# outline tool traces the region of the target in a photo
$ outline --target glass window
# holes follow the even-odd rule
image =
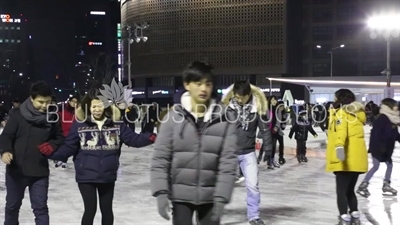
[[[330,54],[328,53],[331,49],[332,48],[331,45],[324,45],[320,48],[318,48],[314,47],[313,50],[313,58],[316,59],[325,59],[330,58]]]
[[[313,66],[313,75],[320,76],[324,76],[324,75],[326,76],[330,74],[330,63],[314,63]]]
[[[6,30],[8,30],[10,28],[6,26],[5,29]]]
[[[13,39],[12,38],[10,42],[13,43],[16,41]]]
[[[324,26],[320,27],[314,27],[313,30],[313,40],[316,41],[332,40],[332,27],[330,26]]]
[[[363,56],[368,57],[385,57],[386,55],[386,43],[381,42],[377,42],[375,43],[367,44],[363,45],[362,54]]]
[[[21,41],[22,40],[17,40],[17,43],[20,43]]]
[[[5,43],[9,43],[9,39],[5,39]]]
[[[341,58],[357,58],[358,56],[358,49],[354,48],[350,48],[346,47],[344,48],[340,48],[335,50],[334,53],[336,55],[340,57]]]
[[[367,76],[376,75],[380,75],[380,74],[386,67],[386,63],[384,62],[363,62],[363,75]]]
[[[14,30],[15,28],[16,27],[11,27],[11,30]]]
[[[313,22],[328,22],[332,21],[333,16],[332,13],[332,8],[317,8],[313,10]]]
[[[0,43],[3,43],[3,39],[0,39]]]
[[[316,4],[327,4],[332,3],[332,0],[313,0],[313,3]]]
[[[342,21],[355,19],[359,17],[359,12],[357,7],[353,6],[349,5],[351,6],[339,6],[337,9],[337,20]]]
[[[20,30],[20,27],[17,27],[17,30]]]
[[[356,37],[361,29],[361,26],[359,25],[346,25],[342,26],[338,26],[337,29],[337,37],[340,39],[348,39]]]

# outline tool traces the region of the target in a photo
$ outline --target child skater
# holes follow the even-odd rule
[[[392,157],[396,141],[400,141],[400,135],[398,131],[398,126],[400,123],[400,116],[398,108],[398,103],[393,99],[387,98],[382,100],[378,116],[373,122],[370,138],[369,151],[371,154],[373,162],[373,167],[368,172],[359,187],[357,193],[364,197],[369,197],[370,193],[368,189],[369,182],[374,174],[379,168],[381,162],[385,162],[387,166],[382,188],[383,194],[397,196],[397,191],[390,186],[391,180],[391,175],[393,166]]]
[[[96,213],[98,200],[99,198],[100,208],[102,215],[102,225],[114,225],[114,219],[112,206],[115,182],[117,178],[117,173],[119,166],[120,142],[132,147],[143,147],[152,144],[155,140],[155,134],[147,133],[141,134],[137,134],[124,123],[120,120],[120,110],[115,106],[105,107],[103,103],[98,97],[98,90],[93,90],[83,99],[81,107],[76,110],[76,119],[78,120],[73,123],[69,133],[65,140],[65,144],[60,147],[57,151],[47,151],[40,149],[41,153],[47,156],[51,159],[63,161],[74,155],[73,161],[75,165],[76,179],[84,204],[84,212],[81,225],[93,225],[93,221]]]
[[[294,133],[297,145],[296,156],[299,163],[304,162],[308,162],[308,160],[306,156],[306,142],[308,139],[308,132],[310,132],[315,138],[318,136],[317,134],[312,127],[311,123],[309,122],[308,115],[307,111],[303,110],[304,111],[299,112],[299,115],[294,125],[291,129],[289,134],[289,138],[292,139]]]

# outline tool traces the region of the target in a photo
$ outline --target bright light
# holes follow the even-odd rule
[[[368,26],[373,29],[390,30],[400,30],[400,22],[399,24],[400,18],[400,14],[395,14],[389,15],[391,14],[387,15],[383,15],[375,16],[371,17],[368,21]]]
[[[266,79],[273,81],[284,82],[302,84],[316,84],[335,85],[346,85],[353,84],[357,85],[374,86],[379,86],[386,87],[387,83],[386,82],[366,81],[348,81],[328,80],[310,80],[294,79],[274,78],[269,78],[269,77]],[[392,87],[393,86],[400,86],[400,82],[391,82]]]
[[[343,44],[339,46],[342,48],[344,48],[346,46]]]
[[[23,73],[19,73],[19,76],[23,76]]]
[[[102,44],[102,42],[88,42],[88,45],[94,45],[101,46]]]
[[[318,48],[321,48],[321,46],[319,45],[315,46]]]
[[[93,15],[105,15],[107,14],[103,11],[91,11],[90,14]]]

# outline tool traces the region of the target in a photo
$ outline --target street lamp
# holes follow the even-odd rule
[[[144,23],[140,25],[134,24],[134,26],[129,26],[131,25],[126,26],[126,28],[128,32],[128,63],[127,61],[128,69],[128,85],[130,89],[132,87],[131,74],[131,64],[132,66],[131,57],[131,44],[135,43],[134,42],[138,43],[142,40],[144,42],[145,42],[149,39],[147,38],[149,37],[143,36],[143,30],[148,28],[149,26],[150,25],[146,22],[144,22]],[[140,31],[140,35],[139,33]]]
[[[331,54],[331,65],[330,72],[330,76],[333,77],[333,51],[340,48],[344,48],[345,46],[346,45],[342,44],[339,46],[335,47],[331,49],[328,53]]]
[[[378,35],[382,35],[385,39],[387,43],[387,64],[386,69],[381,73],[386,75],[387,82],[386,97],[392,98],[392,91],[390,91],[391,83],[391,67],[390,63],[391,57],[390,58],[391,39],[396,38],[400,36],[400,14],[381,14],[383,15],[374,16],[370,18],[367,22],[368,26],[371,28],[370,39],[377,39]]]

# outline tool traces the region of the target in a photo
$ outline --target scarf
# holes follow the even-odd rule
[[[400,124],[400,116],[399,111],[395,111],[393,110],[389,107],[385,105],[382,105],[381,104],[379,113],[387,116],[391,122],[391,123],[396,125],[399,124]]]
[[[233,98],[233,99],[230,100],[230,104],[238,114],[239,118],[238,118],[243,130],[248,130],[248,126],[250,122],[250,116],[253,105],[250,103],[244,105],[240,105],[237,101],[237,100]],[[251,100],[250,102],[252,102]]]
[[[28,122],[40,125],[41,124],[48,124],[56,121],[50,117],[52,115],[48,115],[47,112],[41,112],[34,108],[30,98],[29,98],[23,102],[20,106],[20,110],[22,115]]]

